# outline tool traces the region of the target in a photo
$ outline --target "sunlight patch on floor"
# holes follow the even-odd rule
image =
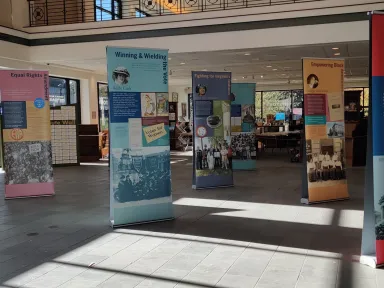
[[[275,221],[298,223],[316,225],[331,225],[335,211],[334,209],[317,207],[299,206],[276,204],[254,203],[248,202],[217,200],[193,198],[181,198],[173,203],[176,205],[208,207],[233,210],[235,211],[218,212],[209,214],[215,216],[238,217],[252,219],[257,219]]]
[[[5,287],[22,287],[29,288],[52,287],[68,288],[79,287],[108,287],[126,287],[120,286],[124,283],[130,287],[164,287],[160,285],[193,285],[192,287],[206,287],[220,280],[224,276],[229,278],[248,261],[255,261],[264,267],[257,267],[262,270],[267,269],[276,269],[274,265],[291,265],[299,267],[303,265],[321,265],[325,267],[336,267],[332,273],[336,273],[342,255],[323,251],[308,250],[304,248],[298,248],[216,238],[138,230],[121,228],[100,237],[68,253],[29,270],[4,283]],[[192,264],[189,268],[179,267],[177,263]],[[229,288],[237,286],[225,285]],[[199,275],[205,275],[200,280]],[[260,274],[260,278],[265,277]]]

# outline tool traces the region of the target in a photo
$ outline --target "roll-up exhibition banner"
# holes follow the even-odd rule
[[[256,151],[257,151],[255,135],[255,99],[256,83],[235,83],[231,85],[231,137],[230,154],[232,154],[230,165],[233,170],[252,170],[256,169]]]
[[[137,48],[129,48],[107,47],[107,61],[110,115],[109,120],[110,145],[111,149],[110,166],[110,218],[112,226],[118,226],[139,223],[172,219],[174,216],[172,202],[169,136],[168,101],[168,51]]]
[[[374,267],[384,266],[384,171],[384,73],[384,15],[374,12],[370,18],[370,35],[371,59],[370,84],[369,119],[367,157],[364,205],[364,220],[362,246],[362,256],[360,259],[361,263]]]
[[[194,136],[193,161],[193,184],[192,188],[197,189],[211,188],[233,186],[232,160],[233,154],[231,150],[231,103],[230,99],[231,79],[231,72],[192,72],[192,80],[194,116],[193,129]]]
[[[0,70],[0,90],[3,112],[2,130],[4,159],[5,181],[5,199],[28,197],[49,196],[54,195],[54,187],[52,161],[50,115],[49,92],[49,77],[48,72],[44,71],[24,70]]]
[[[301,202],[306,204],[346,199],[349,198],[346,174],[345,144],[344,105],[344,60],[336,59],[310,59],[304,58],[303,63],[304,107],[306,157],[306,161],[304,165],[306,175],[305,179],[308,183],[304,183],[303,193]]]

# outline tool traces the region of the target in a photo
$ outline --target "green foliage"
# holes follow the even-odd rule
[[[108,93],[107,84],[99,84],[99,97],[108,97]]]
[[[219,168],[215,168],[214,170],[207,169],[203,170],[196,170],[196,173],[197,177],[205,176],[216,175],[230,175],[232,174],[232,170],[228,169],[227,170]]]
[[[255,105],[256,103],[255,116],[258,118],[265,118],[269,114],[275,114],[279,112],[284,112],[291,111],[292,108],[302,108],[303,94],[303,90],[288,90],[284,91],[270,91],[256,92],[255,97]]]
[[[292,93],[292,100],[293,108],[303,108],[302,105],[304,94],[303,90],[293,90]]]
[[[378,204],[382,206],[383,204],[384,206],[384,194],[380,199],[378,203]]]
[[[277,113],[282,112],[286,112],[291,109],[291,91],[270,91],[266,92],[263,92],[263,117],[265,118],[268,114],[272,114],[274,115]]]

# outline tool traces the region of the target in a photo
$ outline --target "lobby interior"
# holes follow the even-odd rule
[[[109,225],[109,167],[105,161],[82,163],[78,165],[54,168],[55,197],[4,200],[4,185],[0,185],[0,287],[8,288],[25,287],[33,288],[66,287],[72,288],[99,287],[162,287],[283,288],[339,288],[382,287],[384,283],[384,270],[370,268],[359,263],[364,213],[365,167],[347,167],[350,200],[310,205],[300,205],[303,164],[291,162],[286,151],[262,154],[256,161],[256,171],[239,171],[234,173],[234,188],[192,190],[192,153],[173,151],[171,155],[173,205],[175,210],[175,220],[112,229]],[[52,77],[75,81],[78,89],[74,102],[79,112],[76,116],[78,124],[98,126],[99,131],[102,112],[99,87],[106,84],[106,65],[105,48],[106,44],[128,47],[159,47],[169,49],[169,94],[178,93],[178,109],[182,112],[182,103],[187,103],[191,85],[191,71],[231,71],[233,83],[256,83],[256,104],[261,94],[273,91],[297,91],[303,89],[302,74],[302,57],[341,58],[346,60],[345,87],[351,89],[369,89],[369,56],[368,25],[351,21],[343,23],[323,23],[289,27],[200,34],[131,39],[49,44],[49,41],[78,37],[76,27],[61,31],[59,26],[25,28],[28,33],[17,31],[16,35],[28,36],[32,42],[44,44],[27,47],[2,41],[0,47],[0,68],[49,70]],[[82,23],[94,28],[79,30],[81,34],[89,33],[100,34],[102,30],[120,32],[108,22],[103,29],[96,29],[97,23]],[[271,107],[266,100],[255,109],[263,117]],[[174,24],[154,23],[164,16],[151,18],[153,28],[163,26],[165,31]],[[145,25],[137,25],[135,29],[144,29]]]

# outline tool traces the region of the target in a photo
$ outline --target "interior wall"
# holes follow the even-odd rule
[[[3,66],[8,67],[2,62],[6,62],[10,59],[17,59],[23,61],[28,61],[29,59],[29,48],[26,46],[21,45],[8,42],[0,40],[0,66]]]
[[[0,25],[3,26],[12,28],[13,27],[12,22],[12,5],[11,0],[1,0],[0,13]]]
[[[0,0],[0,26],[17,29],[17,30],[21,30],[25,27],[29,27],[29,8],[27,0]]]
[[[86,107],[90,107],[90,111],[88,111],[88,115],[84,117],[84,121],[86,121],[86,119],[89,119],[89,123],[83,123],[86,124],[99,124],[98,101],[97,81],[98,82],[105,82],[106,80],[106,76],[105,78],[95,77],[95,75],[91,75],[88,82],[89,84],[89,89],[88,93],[89,97],[89,102],[87,106],[86,104]]]
[[[188,94],[186,91],[187,86],[169,86],[169,92],[170,102],[172,98],[172,93],[178,93],[178,116],[182,116],[182,105],[180,104],[185,103],[186,105],[186,117],[183,117],[188,121],[189,121],[188,114]]]

